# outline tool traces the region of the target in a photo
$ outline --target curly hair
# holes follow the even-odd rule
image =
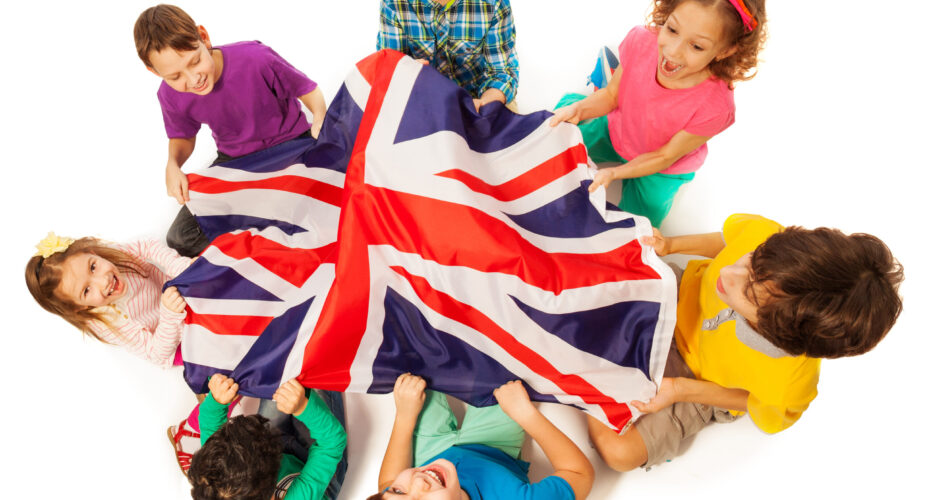
[[[135,24],[134,29],[134,38],[138,55],[147,67],[152,67],[150,54],[169,48],[179,51],[189,51],[197,49],[201,40],[197,25],[187,13],[178,7],[165,4],[160,4],[142,11]]]
[[[277,431],[267,425],[267,419],[259,415],[241,415],[231,419],[209,438],[200,450],[194,453],[188,475],[192,487],[191,494],[194,500],[268,500],[274,493],[282,455],[282,447]]]
[[[62,279],[62,267],[69,258],[81,254],[93,254],[110,261],[123,273],[134,273],[147,278],[141,262],[130,255],[104,244],[96,238],[86,237],[74,241],[65,251],[52,254],[47,258],[37,255],[30,258],[25,269],[25,280],[29,291],[38,304],[48,311],[61,317],[83,332],[89,334],[98,340],[105,342],[89,329],[90,321],[98,321],[113,329],[103,314],[90,308],[80,306],[61,296],[56,291]]]
[[[708,67],[713,76],[733,86],[733,82],[749,80],[755,76],[759,53],[766,42],[767,34],[767,23],[765,11],[765,0],[742,0],[757,22],[756,28],[751,31],[746,31],[740,16],[729,0],[655,0],[654,7],[649,17],[649,25],[653,27],[663,26],[669,17],[677,7],[689,1],[693,1],[709,8],[715,8],[724,24],[723,33],[725,44],[736,46],[735,52],[728,57],[711,62]]]
[[[757,330],[762,336],[790,354],[824,358],[834,358],[862,354],[872,349],[890,330],[902,310],[902,301],[897,290],[904,277],[902,267],[882,241],[874,236],[861,233],[846,235],[837,229],[825,228],[809,229],[790,227],[772,236],[756,249],[750,259],[753,285],[762,285],[771,295],[758,306]]]

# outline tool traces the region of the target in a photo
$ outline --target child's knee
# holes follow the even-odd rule
[[[642,437],[633,424],[622,436],[597,421],[595,425],[591,420],[589,427],[589,435],[593,445],[604,461],[610,468],[622,472],[628,472],[644,465],[648,458],[647,448]]]

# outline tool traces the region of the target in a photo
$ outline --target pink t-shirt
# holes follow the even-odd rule
[[[641,154],[654,151],[665,145],[674,135],[682,130],[691,134],[712,137],[733,124],[735,108],[732,91],[724,81],[711,77],[693,87],[682,89],[668,89],[660,85],[657,80],[659,57],[657,45],[657,33],[641,25],[631,30],[619,47],[619,57],[622,70],[616,108],[608,114],[609,134],[616,152],[628,161]],[[707,154],[707,145],[704,144],[681,158],[660,173],[667,174],[682,174],[696,171],[703,163]]]

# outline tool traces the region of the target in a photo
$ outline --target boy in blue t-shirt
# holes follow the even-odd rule
[[[493,391],[499,405],[483,408],[468,407],[460,429],[444,394],[425,390],[426,384],[422,378],[406,373],[397,378],[394,388],[394,398],[397,410],[393,428],[379,475],[379,492],[368,499],[476,499],[502,498],[513,500],[525,498],[585,499],[592,487],[594,472],[591,463],[576,445],[535,408],[520,381],[510,382]],[[536,483],[530,483],[527,475],[529,463],[518,459],[526,432],[537,442],[554,467],[555,473]]]

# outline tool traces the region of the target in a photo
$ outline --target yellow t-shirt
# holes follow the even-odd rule
[[[714,259],[693,261],[689,263],[681,280],[675,335],[676,344],[684,360],[698,378],[713,382],[727,388],[739,388],[749,391],[747,410],[754,422],[763,432],[774,433],[783,430],[795,423],[817,394],[820,360],[803,356],[774,358],[746,346],[735,336],[735,321],[727,321],[714,330],[703,330],[703,321],[714,317],[728,307],[716,294],[716,284],[721,270],[755,249],[769,237],[783,229],[778,223],[756,215],[736,214],[728,217],[722,229],[726,246]]]

